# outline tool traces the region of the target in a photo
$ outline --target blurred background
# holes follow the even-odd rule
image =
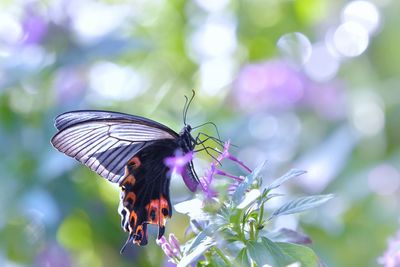
[[[285,190],[288,195],[335,193],[336,198],[317,210],[298,216],[287,216],[275,222],[276,226],[297,229],[309,235],[313,241],[313,247],[327,266],[376,266],[387,247],[387,238],[395,235],[399,226],[400,158],[400,51],[398,47],[400,40],[400,1],[390,0],[353,1],[305,0],[197,0],[193,1],[167,0],[45,0],[41,1],[1,0],[0,8],[0,266],[163,266],[166,261],[154,241],[155,231],[150,232],[150,243],[146,248],[130,247],[122,257],[118,251],[128,236],[121,229],[117,210],[119,189],[51,147],[50,139],[55,132],[52,119],[59,113],[76,109],[106,109],[145,116],[163,123],[179,132],[183,124],[182,115],[184,97],[196,89],[196,97],[189,111],[188,120],[193,126],[210,120],[217,124],[223,139],[230,139],[240,147],[232,152],[252,167],[267,159],[266,180],[271,180],[293,167],[308,170],[307,174],[291,182]],[[175,213],[166,230],[175,233],[181,240],[185,240],[186,217]],[[173,179],[171,200],[175,203],[192,197],[180,179]],[[195,164],[201,174],[207,158],[201,155]],[[214,129],[205,127],[202,131],[215,135]]]

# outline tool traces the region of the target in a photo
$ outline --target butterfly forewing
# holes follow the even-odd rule
[[[178,137],[177,133],[168,127],[162,124],[144,117],[137,116],[123,113],[107,111],[91,110],[82,110],[80,111],[74,111],[63,113],[56,117],[55,122],[55,127],[59,130],[61,130],[76,124],[84,122],[95,121],[113,121],[117,120],[122,121],[128,121],[134,124],[142,124],[147,125],[153,128],[159,129],[170,134],[175,137]]]
[[[113,182],[119,182],[124,173],[124,166],[133,155],[143,148],[146,142],[165,139],[175,139],[179,137],[174,131],[165,126],[147,119],[120,113],[111,113],[100,111],[83,111],[62,114],[56,118],[56,127],[61,130],[52,138],[52,143],[55,148],[71,157],[72,157],[84,164],[103,177]]]

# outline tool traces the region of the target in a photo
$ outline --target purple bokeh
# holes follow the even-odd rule
[[[48,23],[43,16],[38,15],[36,11],[34,11],[34,7],[28,6],[26,9],[26,11],[21,23],[23,28],[24,34],[24,38],[23,43],[26,44],[37,44],[43,41],[48,31]]]
[[[67,252],[63,248],[56,244],[48,244],[50,245],[46,246],[42,252],[37,255],[35,267],[36,266],[47,266],[68,267],[73,266],[70,257]]]
[[[248,64],[243,67],[239,73],[234,86],[234,97],[235,101],[241,109],[250,112],[255,112],[267,110],[282,110],[307,107],[313,110],[317,114],[322,117],[330,119],[339,119],[345,117],[345,97],[342,85],[338,82],[322,83],[316,83],[308,79],[301,70],[297,69],[285,61],[281,60],[272,60],[259,63]]]
[[[274,60],[260,63],[246,65],[239,73],[234,88],[235,99],[241,108],[252,111],[256,110],[272,108],[284,108],[291,107],[303,99],[306,83],[306,78],[298,71],[283,61]]]
[[[85,78],[83,74],[79,72],[79,69],[64,68],[59,70],[56,75],[54,80],[53,85],[57,94],[57,103],[66,103],[71,101],[75,101],[81,98],[85,91],[87,85]]]

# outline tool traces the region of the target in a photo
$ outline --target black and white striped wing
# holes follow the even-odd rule
[[[65,113],[56,118],[55,124],[59,132],[52,138],[51,142],[56,149],[84,164],[97,173],[112,182],[119,183],[124,176],[125,166],[130,159],[142,149],[156,140],[169,139],[174,143],[178,135],[174,131],[167,127],[151,120],[136,116],[120,113],[100,111],[77,111],[73,112]]]

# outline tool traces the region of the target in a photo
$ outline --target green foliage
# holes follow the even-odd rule
[[[299,262],[305,267],[319,266],[319,260],[314,251],[310,248],[301,244],[280,241],[286,234],[288,239],[295,240],[299,234],[292,230],[280,231],[280,235],[271,235],[272,231],[262,230],[268,227],[271,219],[284,215],[300,212],[315,208],[331,199],[334,195],[323,195],[303,197],[290,201],[276,210],[267,219],[266,208],[270,199],[278,195],[271,192],[285,182],[304,173],[303,171],[291,171],[266,186],[261,194],[262,185],[260,173],[263,169],[264,163],[247,176],[232,195],[222,202],[218,199],[206,200],[203,212],[207,214],[206,220],[192,216],[191,220],[202,226],[201,231],[183,246],[183,256],[177,260],[178,266],[186,266],[203,255],[204,259],[197,262],[197,266],[231,266],[232,262],[239,266],[262,266],[266,264],[273,266],[282,267],[295,262]],[[218,205],[220,209],[206,209],[211,205]],[[306,239],[297,238],[298,243],[307,243],[300,241]]]

